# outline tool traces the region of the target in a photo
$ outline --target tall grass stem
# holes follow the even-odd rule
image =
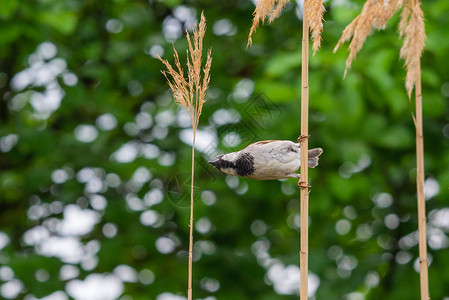
[[[187,79],[185,76],[176,49],[173,44],[174,52],[174,63],[175,69],[167,60],[157,57],[165,66],[167,70],[162,72],[166,78],[176,103],[185,108],[190,117],[192,125],[193,135],[191,171],[191,186],[189,232],[188,276],[188,287],[187,292],[188,296],[188,300],[192,300],[193,246],[194,186],[194,170],[195,146],[196,134],[203,105],[206,101],[206,91],[209,85],[210,79],[210,70],[212,61],[211,50],[207,51],[206,62],[202,68],[203,45],[203,41],[206,30],[206,20],[202,11],[200,22],[197,27],[193,30],[193,36],[191,40],[189,32],[185,32],[188,44],[187,57]]]
[[[189,247],[188,270],[188,300],[192,300],[192,294],[193,260],[193,236],[194,204],[194,169],[195,149],[196,129],[194,126],[193,131],[192,157],[191,166],[191,185],[190,210],[189,233]]]
[[[308,222],[309,218],[308,214],[309,202],[308,177],[308,138],[306,138],[301,142],[300,155],[300,168],[301,180],[305,188],[300,188],[300,300],[307,300],[308,290]],[[308,136],[308,119],[309,99],[308,76],[308,70],[309,66],[308,62],[309,58],[309,26],[305,7],[308,5],[309,0],[305,0],[303,12],[303,25],[302,48],[302,60],[301,83],[301,136],[306,137]]]
[[[427,249],[426,226],[426,212],[424,192],[424,146],[422,114],[422,102],[421,79],[421,72],[418,71],[415,85],[416,113],[416,118],[415,122],[416,132],[416,149],[417,171],[417,198],[418,220],[419,244],[419,255],[420,277],[420,282],[421,300],[429,300],[428,272]]]

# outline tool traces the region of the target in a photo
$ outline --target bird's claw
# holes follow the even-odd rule
[[[311,138],[310,137],[310,135],[300,135],[297,140],[298,140],[298,141],[300,144],[303,140]]]
[[[306,182],[304,181],[299,181],[298,183],[298,187],[302,189],[311,188],[311,185],[310,184],[306,184]]]

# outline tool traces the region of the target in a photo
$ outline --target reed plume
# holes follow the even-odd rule
[[[406,71],[405,86],[409,99],[411,99],[413,88],[415,88],[415,112],[416,116],[413,117],[416,133],[417,191],[418,227],[419,237],[420,288],[421,300],[426,300],[430,299],[429,295],[428,276],[427,248],[426,227],[426,213],[424,193],[424,157],[423,134],[422,107],[421,74],[421,56],[424,48],[425,40],[425,30],[423,13],[421,9],[419,0],[390,0],[387,2],[383,0],[367,0],[361,12],[344,30],[341,37],[334,50],[335,53],[341,44],[352,39],[349,46],[349,54],[346,62],[345,75],[350,67],[358,52],[362,47],[368,35],[375,29],[380,30],[384,28],[388,20],[402,7],[398,29],[399,36],[405,40],[400,50],[400,58],[403,59]]]
[[[305,17],[302,19],[306,18],[308,22],[309,28],[311,33],[311,37],[313,42],[312,48],[313,50],[313,54],[316,54],[321,45],[323,25],[324,19],[323,17],[325,10],[323,3],[323,0],[308,0],[310,1],[305,1],[304,5]]]
[[[208,50],[205,66],[202,69],[203,40],[206,29],[206,20],[202,12],[200,22],[193,32],[193,38],[191,39],[189,34],[186,30],[186,35],[188,43],[187,58],[187,79],[185,76],[176,49],[173,44],[174,54],[174,61],[175,68],[166,60],[159,57],[157,58],[166,66],[167,70],[162,72],[166,78],[174,98],[177,103],[185,108],[191,118],[193,133],[192,155],[191,168],[191,188],[189,234],[189,253],[188,276],[188,300],[192,300],[193,243],[193,216],[194,200],[193,196],[194,188],[194,160],[196,132],[203,105],[206,100],[206,91],[208,87],[210,79],[210,71],[212,60],[211,49]]]
[[[416,83],[420,69],[420,59],[424,48],[425,38],[424,20],[423,13],[420,7],[420,3],[418,1],[411,7],[411,3],[405,6],[401,15],[398,31],[400,36],[405,39],[402,47],[400,50],[400,58],[405,61],[405,67],[407,72],[405,81],[405,85],[409,98],[411,98],[412,91]]]
[[[256,5],[256,7],[253,13],[253,22],[250,31],[248,39],[247,47],[252,45],[252,35],[256,30],[260,22],[264,23],[267,18],[271,24],[280,14],[285,5],[290,1],[288,0],[259,0]]]
[[[289,0],[259,0],[253,13],[253,22],[249,34],[247,46],[248,47],[252,45],[252,36],[255,32],[260,22],[264,23],[267,18],[270,24],[279,16],[283,9],[289,2]],[[309,28],[312,34],[311,36],[313,41],[313,48],[314,54],[320,48],[321,40],[321,35],[323,28],[323,15],[325,11],[323,0],[307,0],[304,4],[304,12],[305,16],[309,21]]]
[[[420,60],[424,47],[425,39],[424,20],[423,13],[420,7],[420,2],[413,0],[391,0],[387,1],[383,0],[367,0],[363,7],[362,11],[344,30],[337,44],[334,49],[334,54],[342,44],[350,40],[349,51],[344,76],[351,67],[353,61],[365,42],[367,37],[371,34],[374,29],[380,30],[384,29],[388,21],[398,10],[402,8],[398,30],[399,36],[405,40],[400,51],[400,58],[404,60],[407,73],[405,83],[407,93],[410,99],[416,81],[417,75],[420,71]]]
[[[335,53],[341,45],[347,41],[351,40],[349,47],[349,54],[346,62],[346,66],[344,76],[346,76],[347,72],[351,67],[353,61],[365,42],[367,37],[371,34],[374,29],[381,30],[385,27],[388,21],[401,6],[402,0],[389,0],[388,2],[383,0],[368,0],[364,5],[362,11],[344,30],[338,42],[333,51]]]
[[[174,53],[174,58],[176,71],[168,61],[158,57],[159,60],[166,66],[167,70],[162,72],[167,80],[176,102],[185,108],[191,119],[194,131],[196,130],[205,100],[205,94],[209,84],[210,78],[210,71],[212,60],[211,49],[208,50],[206,63],[203,69],[203,76],[201,79],[203,44],[203,40],[206,29],[206,20],[202,12],[200,22],[193,32],[193,38],[191,39],[189,34],[186,30],[186,35],[189,48],[187,51],[187,79],[186,79],[175,47],[173,45]]]

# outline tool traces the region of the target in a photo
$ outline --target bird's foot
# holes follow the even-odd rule
[[[290,173],[286,175],[286,178],[294,178],[300,180],[300,174],[294,173]]]
[[[298,140],[298,141],[300,144],[303,140],[311,138],[310,137],[310,135],[300,135],[297,140]]]
[[[306,189],[311,188],[311,185],[310,184],[306,184],[306,182],[304,181],[299,181],[298,183],[298,187],[302,189]]]

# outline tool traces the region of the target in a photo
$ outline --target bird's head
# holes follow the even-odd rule
[[[208,162],[208,163],[212,165],[218,169],[220,169],[219,166],[221,164],[222,158],[224,155],[225,154],[223,154],[216,156],[216,157]]]
[[[217,168],[219,170],[229,175],[235,176],[236,175],[234,158],[233,157],[232,153],[230,154],[222,154],[215,157],[215,158],[208,162],[210,164]]]

